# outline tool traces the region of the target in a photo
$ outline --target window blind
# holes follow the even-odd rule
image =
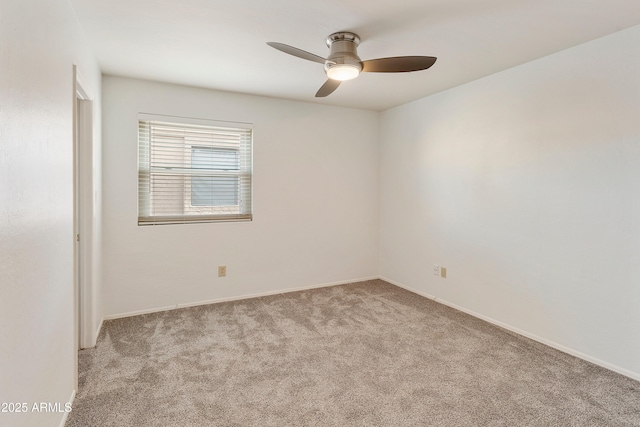
[[[138,137],[139,148],[138,159],[138,225],[214,222],[223,221],[243,221],[252,219],[252,130],[250,125],[213,122],[194,119],[185,119],[162,116],[158,119],[147,119],[148,115],[141,115],[139,120]]]

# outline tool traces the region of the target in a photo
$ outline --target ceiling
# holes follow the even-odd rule
[[[70,0],[104,73],[214,89],[374,110],[384,110],[556,52],[632,26],[640,24],[640,0],[269,0]],[[396,74],[364,73],[354,80],[345,82],[328,98],[314,98],[315,92],[326,80],[322,65],[285,54],[266,45],[269,40],[284,43],[324,57],[329,53],[324,38],[335,31],[353,31],[360,36],[359,56],[364,60],[390,56],[413,55],[437,56],[438,60],[432,68],[419,72]]]

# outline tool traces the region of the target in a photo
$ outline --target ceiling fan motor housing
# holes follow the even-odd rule
[[[337,69],[349,69],[353,70],[353,77],[349,78],[355,78],[362,70],[362,64],[357,52],[357,47],[360,41],[359,35],[349,32],[337,32],[328,36],[326,40],[327,45],[330,49],[330,53],[325,64],[325,71],[330,78]]]

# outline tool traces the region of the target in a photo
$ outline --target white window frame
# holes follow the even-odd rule
[[[234,122],[227,122],[139,113],[138,121],[138,225],[149,225],[241,221],[252,221],[252,142],[253,132],[251,124]],[[192,206],[192,178],[197,176],[221,177],[229,176],[238,178],[238,205]],[[191,156],[194,148],[212,148],[238,150],[240,164],[238,170],[208,169],[193,168]],[[155,129],[170,129],[177,132],[184,130],[184,136],[175,137],[171,143],[171,155],[176,154],[175,158],[168,156],[170,160],[159,165],[157,160],[162,153],[167,159],[167,151],[162,152],[164,145],[154,134]],[[171,193],[171,201],[176,207],[162,209],[163,194],[160,182],[163,176],[183,177],[183,184],[174,184]],[[189,136],[194,131],[202,130],[214,135],[211,139]]]

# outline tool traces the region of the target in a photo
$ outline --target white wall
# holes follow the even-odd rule
[[[380,269],[382,277],[568,349],[640,380],[640,27],[636,27],[384,112],[381,119]],[[448,279],[432,276],[432,264],[448,266]]]
[[[378,113],[374,112],[236,94],[115,77],[105,76],[103,80],[104,256],[104,299],[106,316],[112,316],[184,304],[265,293],[294,288],[377,277],[378,181]],[[137,120],[139,112],[254,123],[254,220],[250,222],[151,226],[137,226]],[[217,278],[217,265],[227,265],[227,278]]]
[[[79,27],[74,13],[67,0],[2,0],[0,8],[0,402],[25,402],[31,407],[34,402],[66,403],[73,393],[75,373],[73,257],[73,104],[74,95],[73,64],[77,65],[96,97],[95,121],[97,128],[94,150],[100,151],[100,71]],[[0,413],[0,426],[58,426],[64,417],[62,413],[37,413],[15,414]],[[100,178],[97,174],[95,181],[98,187]],[[95,198],[99,205],[99,191]]]

